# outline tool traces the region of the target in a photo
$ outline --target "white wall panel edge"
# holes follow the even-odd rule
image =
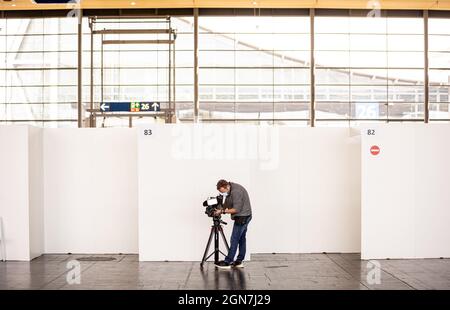
[[[30,250],[30,259],[36,258],[44,253],[44,201],[43,194],[44,196],[43,184],[44,180],[43,171],[43,128],[28,126],[28,132],[29,136],[28,141],[29,151],[28,151],[29,193],[29,228]]]
[[[29,190],[28,186],[29,174],[28,163],[29,147],[28,142],[29,134],[27,125],[7,125],[5,126],[0,126],[0,145],[4,148],[0,154],[0,195],[0,214],[3,218],[6,250],[6,259],[14,261],[30,261],[29,211]]]

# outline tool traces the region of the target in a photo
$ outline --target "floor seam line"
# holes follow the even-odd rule
[[[183,288],[186,289],[187,284],[191,275],[194,265],[194,263],[191,263],[191,267],[185,281]]]
[[[380,269],[385,272],[392,276],[394,278],[398,280],[414,290],[418,290],[417,289],[405,281],[404,281],[401,279],[397,277],[391,273],[387,271],[388,270],[382,268],[381,264],[380,263]]]
[[[325,254],[332,262],[340,268],[346,273],[351,276],[351,278],[357,281],[362,285],[368,289],[369,290],[371,289],[360,280],[362,279],[357,279],[349,272],[343,267],[329,256],[329,254]]]

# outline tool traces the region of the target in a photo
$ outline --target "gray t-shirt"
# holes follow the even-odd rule
[[[233,220],[235,216],[248,216],[252,214],[251,205],[248,193],[246,189],[242,185],[235,183],[230,182],[231,188],[229,194],[226,198],[225,203],[225,208],[232,208],[236,209],[237,213],[230,215]]]

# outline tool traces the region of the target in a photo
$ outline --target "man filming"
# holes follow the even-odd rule
[[[246,252],[246,239],[247,227],[252,217],[252,211],[249,196],[246,190],[242,185],[224,180],[219,180],[217,183],[217,190],[224,196],[224,208],[216,211],[216,215],[225,214],[230,214],[231,218],[234,222],[231,238],[231,244],[228,254],[223,261],[217,262],[216,267],[224,269],[229,269],[232,267],[243,267],[243,262]],[[234,260],[238,248],[239,246],[239,253],[236,260]]]

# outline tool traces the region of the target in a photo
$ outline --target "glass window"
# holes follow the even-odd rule
[[[437,120],[441,119],[450,120],[450,51],[450,19],[429,18],[429,23],[429,106],[429,111],[430,120]]]
[[[305,16],[289,17],[261,16],[230,16],[226,17],[206,16],[199,16],[199,84],[200,112],[203,119],[269,120],[282,119],[309,119],[309,81],[310,77],[309,66],[310,51],[309,17]]]
[[[450,18],[429,18],[428,41],[429,85],[425,85],[424,29],[423,18],[403,17],[326,16],[317,9],[314,21],[315,101],[317,125],[324,126],[394,120],[418,121],[424,118],[425,87],[429,87],[430,120],[450,120]],[[283,123],[306,125],[309,118],[311,94],[310,75],[310,16],[253,16],[199,16],[199,92],[200,118],[208,121],[233,120],[251,123]],[[77,126],[77,20],[73,18],[49,18],[0,18],[0,123],[26,123],[50,127]],[[163,108],[168,106],[168,79],[169,55],[168,44],[114,44],[101,46],[101,35],[95,35],[93,53],[93,102],[95,109],[103,101],[160,101]],[[176,107],[178,119],[189,121],[193,118],[194,65],[193,16],[172,16],[171,23],[178,33],[175,43],[176,91]],[[90,32],[87,18],[83,18],[83,108],[90,108]],[[148,24],[124,18],[111,20],[101,25],[108,29],[132,29],[149,28]],[[103,39],[167,39],[167,34],[106,34]],[[106,126],[128,126],[128,119],[118,118]],[[152,28],[163,28],[161,24],[155,23]]]
[[[315,38],[316,84],[316,111],[317,123],[320,127],[321,118],[327,125],[330,119],[365,120],[408,119],[423,119],[424,92],[424,75],[423,71],[424,63],[423,20],[419,18],[367,17],[343,17],[315,16],[315,22],[316,34]]]
[[[77,20],[73,18],[24,18],[16,19],[2,19],[0,30],[0,55],[2,59],[0,66],[0,78],[2,86],[0,90],[0,122],[5,123],[17,122],[33,124],[40,126],[58,126],[63,123],[67,126],[76,126],[77,116],[77,72],[76,68],[77,62]]]

